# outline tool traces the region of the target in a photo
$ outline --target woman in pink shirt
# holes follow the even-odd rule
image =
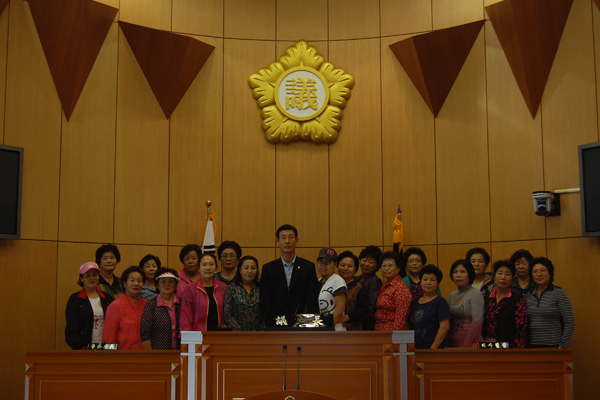
[[[108,307],[106,314],[103,335],[103,343],[118,343],[120,350],[143,350],[140,332],[141,326],[141,317],[147,300],[139,297],[144,281],[144,273],[142,269],[137,266],[133,266],[126,269],[121,276],[121,280],[125,294],[116,300]]]
[[[182,295],[181,316],[180,321],[181,331],[206,331],[217,330],[220,326],[224,324],[224,302],[227,285],[214,279],[217,262],[216,258],[214,254],[203,254],[200,260],[200,278],[188,286]]]

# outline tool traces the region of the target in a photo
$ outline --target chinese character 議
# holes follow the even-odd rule
[[[295,108],[299,110],[305,109],[310,107],[317,111],[318,105],[315,83],[315,80],[310,78],[299,78],[290,78],[286,79],[286,109]],[[308,104],[305,106],[305,101]]]

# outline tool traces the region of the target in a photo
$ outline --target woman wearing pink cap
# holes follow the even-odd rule
[[[86,349],[89,343],[102,343],[104,321],[108,305],[114,300],[111,296],[105,292],[100,291],[98,284],[100,270],[97,264],[93,262],[87,262],[80,266],[78,286],[82,286],[82,290],[71,295],[67,303],[66,310],[66,318],[65,339],[68,345],[75,350],[82,349]]]
[[[126,269],[121,276],[121,280],[124,292],[124,295],[116,299],[108,308],[104,327],[103,338],[103,343],[117,343],[120,350],[143,350],[140,332],[141,316],[147,301],[146,299],[139,297],[145,279],[143,270],[137,266],[133,266]]]
[[[177,283],[179,279],[175,270],[163,267],[157,271],[155,281],[160,294],[147,302],[142,315],[141,322],[141,337],[144,350],[175,350],[180,349],[180,324],[181,300],[176,294]]]

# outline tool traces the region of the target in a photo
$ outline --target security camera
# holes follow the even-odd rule
[[[560,194],[554,194],[549,191],[537,191],[533,193],[534,207],[534,211],[536,215],[541,216],[560,216]]]

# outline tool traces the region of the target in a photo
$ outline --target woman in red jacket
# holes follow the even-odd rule
[[[188,286],[182,295],[181,317],[180,320],[181,331],[207,331],[216,330],[219,326],[224,324],[224,302],[227,285],[214,279],[217,263],[216,258],[214,254],[203,254],[200,260],[200,278]]]

